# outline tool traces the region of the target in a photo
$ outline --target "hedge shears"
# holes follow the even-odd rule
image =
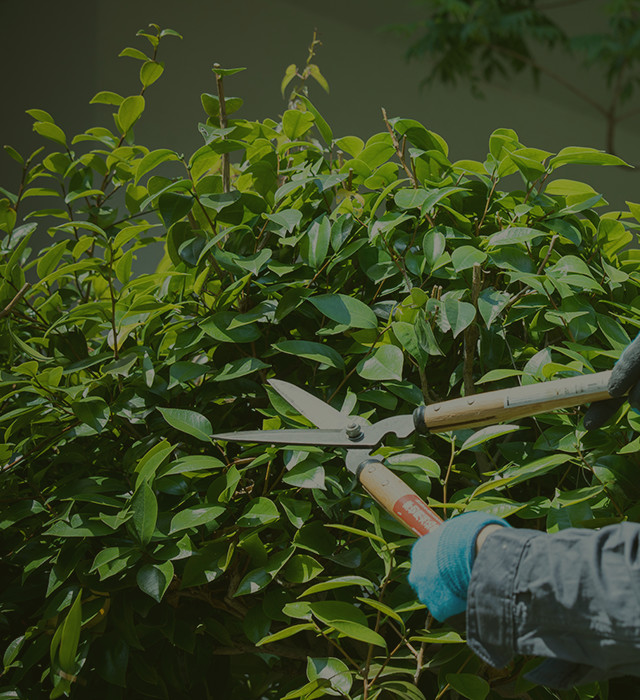
[[[373,454],[387,435],[392,434],[401,440],[416,432],[424,434],[485,426],[518,419],[558,409],[612,398],[607,389],[611,371],[607,371],[478,394],[418,407],[412,414],[389,417],[372,424],[357,416],[346,415],[296,385],[277,379],[267,380],[275,391],[317,428],[305,429],[252,430],[215,434],[214,439],[239,442],[344,448],[346,466],[374,499],[416,535],[424,535],[442,523],[442,519],[408,486],[384,465],[382,456]]]

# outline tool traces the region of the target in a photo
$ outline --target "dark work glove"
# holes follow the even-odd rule
[[[610,419],[624,402],[628,401],[632,408],[640,410],[640,333],[625,349],[620,358],[614,366],[607,389],[614,398],[594,403],[588,409],[584,418],[584,425],[587,430],[599,428]]]

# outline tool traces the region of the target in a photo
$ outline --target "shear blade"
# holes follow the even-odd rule
[[[283,380],[271,379],[267,381],[278,394],[302,415],[319,428],[330,429],[338,429],[343,428],[350,422],[348,416],[338,411],[323,401],[297,386]]]
[[[348,437],[344,430],[304,429],[285,429],[281,430],[258,430],[216,434],[211,437],[215,439],[240,442],[251,442],[271,444],[298,445],[317,445],[341,447],[347,447],[362,446]]]

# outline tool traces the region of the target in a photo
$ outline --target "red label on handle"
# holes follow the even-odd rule
[[[413,532],[419,536],[425,535],[436,527],[441,525],[442,521],[433,510],[428,507],[416,494],[410,494],[402,497],[396,501],[393,507],[394,514],[408,526]]]

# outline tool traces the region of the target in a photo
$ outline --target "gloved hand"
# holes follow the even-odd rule
[[[584,425],[587,430],[592,430],[600,427],[610,419],[624,402],[628,401],[633,408],[640,410],[640,333],[626,348],[614,366],[607,389],[614,398],[594,403],[589,407],[584,417]],[[629,392],[628,397],[623,395]]]
[[[466,610],[467,591],[471,577],[471,571],[475,556],[476,539],[481,530],[488,525],[493,523],[508,527],[508,523],[502,519],[480,512],[468,512],[450,519],[418,540],[413,547],[411,555],[412,562],[408,580],[421,602],[425,604],[435,619],[441,621]]]

